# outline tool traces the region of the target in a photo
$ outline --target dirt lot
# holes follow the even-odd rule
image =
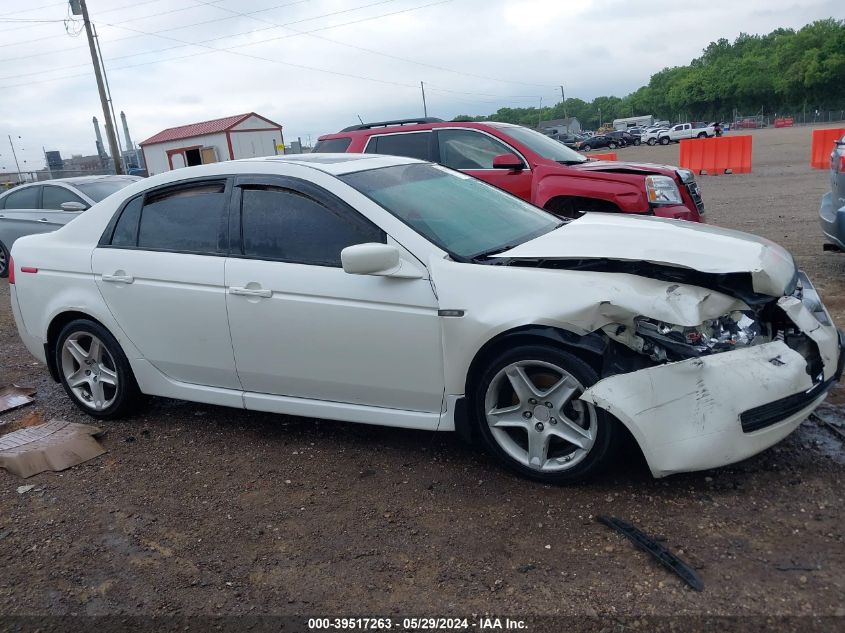
[[[455,437],[255,413],[156,399],[136,418],[104,425],[107,455],[63,473],[44,473],[24,482],[0,470],[0,614],[332,614],[576,614],[845,615],[845,558],[843,498],[845,467],[842,444],[811,420],[780,445],[744,463],[714,471],[654,480],[633,457],[596,482],[582,487],[549,488],[511,476]],[[820,196],[828,188],[827,173],[809,169],[809,129],[755,131],[753,174],[700,178],[710,223],[763,234],[789,248],[816,283],[840,324],[845,324],[845,255],[824,253],[816,217]],[[0,416],[0,425],[33,414],[88,422],[20,345],[11,317],[6,282],[0,283],[0,385],[12,380],[38,387],[37,404]],[[695,593],[593,519],[603,513],[624,517],[657,536],[699,570],[707,590]],[[676,163],[678,146],[620,149],[620,158]],[[18,495],[21,483],[36,484],[35,490]],[[837,415],[839,407],[827,405],[824,415]]]

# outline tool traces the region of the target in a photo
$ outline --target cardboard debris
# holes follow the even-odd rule
[[[0,413],[20,407],[35,401],[33,397],[37,390],[32,387],[23,387],[13,384],[0,388]]]
[[[47,470],[60,471],[102,455],[107,452],[94,437],[102,434],[102,430],[89,425],[73,423],[62,420],[52,420],[44,424],[18,430],[0,437],[0,466],[13,474],[26,478]]]

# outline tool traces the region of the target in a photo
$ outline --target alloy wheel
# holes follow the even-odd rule
[[[485,416],[490,432],[501,449],[514,460],[527,467],[540,472],[553,473],[571,469],[586,458],[596,441],[598,423],[596,411],[592,404],[579,400],[585,388],[572,374],[557,365],[543,361],[523,360],[508,364],[498,372],[490,383],[485,396]]]
[[[5,277],[8,270],[8,257],[4,248],[1,244],[0,247],[0,277]]]
[[[114,359],[100,338],[88,332],[81,331],[73,333],[64,340],[61,352],[61,368],[65,381],[81,404],[95,411],[103,411],[113,404],[118,394],[119,379]]]

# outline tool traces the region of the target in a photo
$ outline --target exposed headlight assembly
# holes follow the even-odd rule
[[[668,176],[656,175],[646,176],[645,182],[646,192],[650,203],[654,205],[660,205],[675,204],[679,205],[683,204],[682,197],[674,180]]]
[[[644,341],[643,351],[657,361],[687,359],[731,350],[752,345],[762,335],[762,328],[751,313],[736,311],[717,319],[709,320],[696,327],[689,327],[671,324],[642,317],[636,319],[636,332]]]
[[[681,179],[682,183],[687,184],[693,182],[695,178],[694,172],[688,169],[678,169],[676,172]]]

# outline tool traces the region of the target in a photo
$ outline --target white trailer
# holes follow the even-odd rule
[[[647,115],[643,116],[640,116],[616,119],[613,120],[612,124],[614,129],[623,131],[635,127],[648,127],[653,125],[655,120],[654,115]]]

